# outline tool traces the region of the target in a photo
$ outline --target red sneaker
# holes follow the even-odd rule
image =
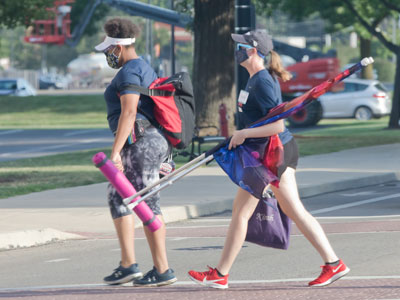
[[[209,270],[210,271],[202,272],[197,272],[192,270],[188,272],[189,276],[190,279],[199,284],[209,287],[221,289],[225,289],[228,288],[228,275],[221,277],[218,274],[217,269],[214,269],[208,266]]]
[[[344,261],[340,260],[338,265],[337,266],[333,266],[327,265],[321,266],[322,270],[322,271],[319,277],[308,284],[309,286],[320,287],[328,285],[346,275],[351,270],[342,262]]]

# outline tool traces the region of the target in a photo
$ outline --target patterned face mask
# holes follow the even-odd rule
[[[116,48],[114,48],[114,49],[111,53],[105,52],[104,53],[106,57],[107,62],[110,67],[114,69],[118,69],[119,67],[119,59],[120,55],[118,56],[114,54],[114,52]]]

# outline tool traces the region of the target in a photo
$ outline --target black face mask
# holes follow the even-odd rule
[[[235,58],[237,63],[240,64],[248,59],[250,57],[247,54],[247,53],[246,49],[240,49],[235,51]]]

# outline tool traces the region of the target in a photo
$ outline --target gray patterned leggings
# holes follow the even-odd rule
[[[167,157],[171,150],[170,145],[162,133],[152,125],[146,128],[144,136],[139,138],[133,145],[125,146],[121,152],[122,161],[124,168],[124,173],[133,186],[138,191],[146,187],[159,180],[159,172],[161,164]],[[108,202],[113,220],[133,213],[122,201],[122,198],[113,187],[110,183],[107,190]],[[157,215],[161,215],[160,202],[160,195],[158,193],[145,200],[145,201],[153,212]]]

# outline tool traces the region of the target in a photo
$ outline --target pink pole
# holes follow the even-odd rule
[[[95,164],[114,187],[123,199],[131,196],[135,194],[136,190],[123,173],[118,170],[114,165],[106,156],[103,152],[99,152],[93,156],[92,160],[94,164]],[[160,220],[153,212],[143,200],[133,210],[141,220],[145,226],[147,226],[153,233],[163,225]],[[140,196],[131,201],[131,203],[136,201],[140,199]]]

